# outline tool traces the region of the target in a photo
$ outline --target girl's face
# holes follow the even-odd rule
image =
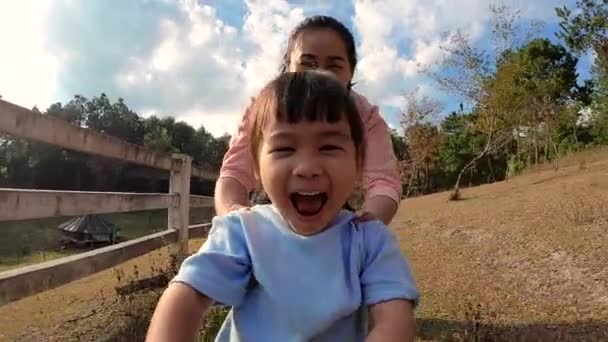
[[[305,29],[299,35],[295,41],[290,57],[290,63],[287,70],[291,72],[313,69],[323,69],[329,71],[346,87],[352,81],[353,71],[349,63],[346,45],[338,33],[331,29]]]
[[[335,218],[354,189],[358,174],[357,152],[352,138],[349,124],[345,118],[335,124],[322,121],[314,122],[285,123],[271,120],[262,131],[262,138],[258,160],[258,174],[264,189],[270,199],[297,233],[304,235],[312,235],[325,229]]]

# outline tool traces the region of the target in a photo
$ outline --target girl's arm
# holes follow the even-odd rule
[[[360,224],[365,228],[361,228],[365,250],[364,261],[360,279],[363,298],[363,304],[368,306],[369,310],[370,329],[367,341],[412,341],[415,333],[414,318],[413,312],[419,301],[420,295],[408,262],[401,253],[397,238],[386,226],[377,221]]]
[[[161,297],[153,315],[147,334],[146,341],[150,342],[173,341],[186,341],[190,342],[194,341],[201,326],[201,321],[213,302],[209,297],[201,294],[186,284],[178,282],[174,282],[170,284]]]
[[[366,342],[373,342],[378,341],[387,342],[400,342],[413,341],[415,334],[415,322],[412,304],[409,300],[396,299],[371,305],[369,309],[370,331],[367,337]]]

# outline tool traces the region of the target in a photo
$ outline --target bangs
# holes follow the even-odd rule
[[[250,141],[251,155],[256,162],[263,131],[268,123],[274,120],[283,123],[296,124],[302,122],[325,122],[333,124],[344,120],[348,121],[352,138],[358,154],[363,155],[362,146],[364,138],[364,127],[356,106],[345,87],[337,81],[331,73],[319,71],[306,71],[304,72],[290,72],[282,74],[264,87],[255,100],[250,110],[248,121],[251,120],[250,133]]]
[[[327,78],[313,77],[313,73],[309,72],[307,73],[298,73],[290,77],[279,78],[275,88],[276,100],[275,117],[277,121],[286,123],[313,122],[323,121],[330,123],[336,123],[343,119],[347,113],[354,109],[349,107],[349,99],[345,94],[343,87],[337,82],[333,82]]]

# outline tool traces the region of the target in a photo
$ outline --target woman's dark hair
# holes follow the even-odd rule
[[[296,26],[290,34],[286,50],[283,56],[283,62],[280,68],[280,72],[283,73],[287,71],[290,63],[291,62],[290,57],[297,39],[304,30],[311,29],[331,29],[338,33],[345,45],[347,50],[347,56],[352,72],[354,73],[357,63],[357,59],[355,42],[352,34],[347,27],[335,18],[328,16],[317,15],[306,18]],[[348,90],[352,85],[352,83],[348,85]]]
[[[272,120],[276,120],[280,122],[297,123],[304,121],[311,122],[325,121],[333,124],[345,118],[349,125],[351,135],[355,148],[359,165],[361,166],[364,159],[364,136],[365,132],[363,123],[356,105],[346,89],[335,78],[329,71],[309,70],[300,72],[285,72],[277,77],[265,86],[255,100],[251,108],[250,144],[251,154],[257,166],[258,160],[258,155],[261,144],[264,127]]]

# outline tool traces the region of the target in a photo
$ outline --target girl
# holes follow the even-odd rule
[[[379,221],[357,223],[355,213],[341,209],[354,187],[364,161],[364,127],[355,105],[345,89],[336,79],[317,72],[299,72],[283,74],[266,86],[251,107],[249,144],[256,177],[273,203],[234,211],[222,217],[215,217],[208,238],[199,251],[185,260],[179,271],[159,301],[148,331],[148,341],[192,341],[208,308],[216,302],[233,306],[215,341],[412,341],[414,333],[413,309],[418,303],[418,293],[407,262],[401,254],[396,240],[387,227]],[[369,312],[369,334],[364,320]]]
[[[361,116],[368,141],[364,145],[367,152],[367,158],[363,167],[364,184],[366,189],[364,205],[360,215],[365,219],[378,218],[388,225],[396,212],[401,195],[401,180],[391,142],[388,127],[378,112],[378,107],[370,105],[364,97],[351,90],[353,76],[357,62],[354,39],[352,35],[344,25],[332,17],[322,16],[313,16],[300,23],[291,34],[281,68],[281,72],[294,71],[301,71],[309,69],[323,69],[331,72],[351,94]],[[253,161],[248,152],[249,130],[252,123],[251,111],[249,107],[245,112],[237,133],[232,136],[229,149],[225,155],[215,190],[215,207],[217,215],[223,215],[233,210],[249,205],[249,194],[254,187]]]

